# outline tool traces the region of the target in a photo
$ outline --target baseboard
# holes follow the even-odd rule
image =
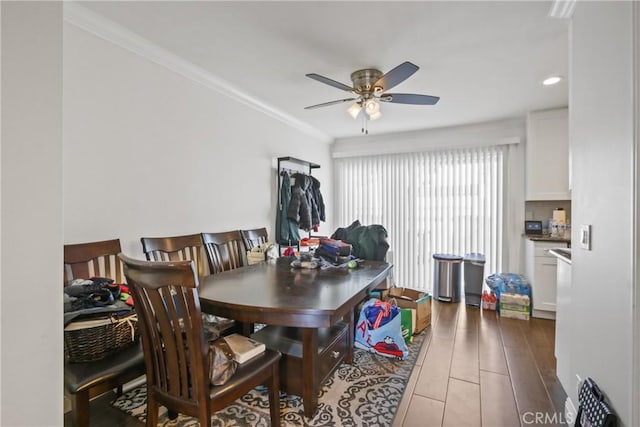
[[[572,425],[575,421],[577,415],[577,411],[570,397],[567,397],[566,401],[565,402],[565,410],[564,408],[565,414],[565,419],[567,422],[567,424]]]
[[[533,309],[531,316],[537,318],[547,319],[551,320],[555,320],[556,318],[556,312],[543,310],[539,310]]]

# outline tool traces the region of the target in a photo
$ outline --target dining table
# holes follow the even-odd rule
[[[355,268],[325,264],[320,268],[299,268],[295,257],[282,257],[202,277],[198,289],[200,304],[203,312],[228,318],[244,324],[262,324],[267,325],[250,336],[283,354],[280,364],[280,383],[282,391],[302,397],[305,416],[312,417],[318,407],[318,393],[323,383],[342,362],[353,364],[354,313],[359,303],[366,299],[374,288],[383,286],[392,268],[391,264],[380,261],[360,261]]]

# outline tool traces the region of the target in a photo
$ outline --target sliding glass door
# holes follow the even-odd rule
[[[472,252],[480,252],[486,256],[485,275],[501,270],[504,211],[505,146],[477,148],[365,157],[336,159],[335,168],[337,226],[346,226],[358,218],[363,225],[380,224],[387,229],[393,257],[395,282],[399,285],[431,291],[433,276],[433,253],[448,253],[462,255]]]

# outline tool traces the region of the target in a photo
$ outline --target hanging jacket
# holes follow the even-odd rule
[[[295,183],[291,190],[291,200],[287,212],[287,218],[297,224],[299,228],[308,231],[312,229],[312,216],[313,202],[310,191],[311,183],[310,177],[299,173],[294,175]]]
[[[320,221],[326,221],[325,210],[325,206],[324,202],[323,197],[320,191],[320,182],[315,177],[311,176],[312,183],[311,188],[311,193],[315,203],[317,207],[318,215]],[[314,222],[314,225],[319,223]]]
[[[287,172],[283,172],[280,194],[279,206],[276,218],[276,240],[279,244],[288,245],[297,244],[300,239],[297,224],[290,221],[287,215],[291,199],[291,189],[290,178]]]

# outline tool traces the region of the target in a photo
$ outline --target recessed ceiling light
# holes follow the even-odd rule
[[[562,80],[562,77],[560,76],[553,76],[546,78],[543,82],[542,81],[543,85],[547,86],[556,84]]]

